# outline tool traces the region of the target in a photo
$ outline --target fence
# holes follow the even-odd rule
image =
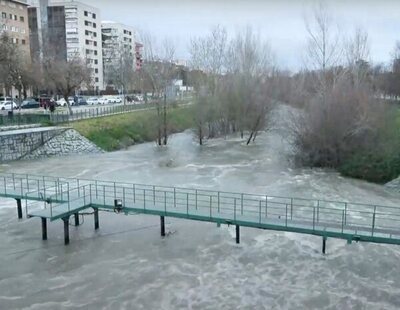
[[[27,114],[13,113],[9,115],[0,115],[0,126],[14,126],[45,123],[50,121],[50,115],[48,114]]]
[[[149,103],[147,104],[133,104],[114,106],[103,106],[80,108],[70,115],[68,111],[56,111],[52,113],[49,112],[45,114],[28,114],[16,112],[5,115],[0,115],[0,126],[16,126],[34,124],[40,124],[49,123],[58,124],[71,122],[86,119],[104,116],[126,113],[141,109],[150,109],[154,107],[155,103]]]
[[[154,108],[155,104],[127,104],[129,105],[109,106],[101,106],[83,109],[75,111],[71,116],[68,111],[56,111],[50,115],[50,121],[55,124],[76,121],[104,116],[120,114],[130,112],[141,109],[149,109]]]

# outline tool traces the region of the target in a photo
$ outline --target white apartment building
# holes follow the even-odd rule
[[[101,21],[100,10],[94,7],[76,1],[62,2],[53,1],[49,6],[65,6],[65,12],[66,44],[67,59],[70,59],[78,55],[86,60],[93,70],[93,76],[94,88],[98,91],[103,89],[103,75],[102,54]]]
[[[132,67],[135,71],[137,68],[137,63],[136,58],[137,50],[135,40],[135,30],[130,26],[110,21],[104,21],[101,23],[102,37],[103,59],[103,68],[105,76],[104,82],[106,87],[108,83],[107,78],[107,66],[112,66],[113,62],[117,60],[120,56],[122,52],[127,52],[131,54],[132,58]]]
[[[93,68],[93,86],[96,91],[102,90],[104,85],[103,78],[102,44],[101,25],[101,19],[100,10],[96,8],[77,1],[59,1],[57,0],[51,1],[47,4],[47,0],[34,0],[30,3],[44,11],[44,6],[49,6],[47,20],[49,20],[46,31],[48,30],[47,37],[58,38],[63,41],[56,47],[60,49],[58,53],[69,59],[76,57],[82,57]],[[62,16],[65,21],[57,21],[57,24],[54,23],[55,11],[58,17]],[[46,20],[41,17],[41,21]],[[60,36],[60,32],[65,35]],[[43,29],[47,26],[42,26]]]

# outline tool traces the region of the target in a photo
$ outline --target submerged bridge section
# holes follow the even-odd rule
[[[79,213],[89,209],[93,211],[95,229],[99,228],[99,211],[113,211],[117,213],[139,213],[160,216],[161,226],[161,235],[165,237],[165,217],[170,217],[232,225],[236,225],[236,243],[240,242],[240,226],[271,230],[291,232],[321,236],[323,241],[321,250],[325,253],[327,237],[345,239],[349,243],[357,241],[392,244],[400,244],[400,208],[394,207],[347,202],[318,200],[253,194],[222,192],[206,190],[94,180],[61,178],[44,176],[13,174],[0,174],[0,197],[13,198],[17,201],[18,218],[22,218],[23,208],[22,203],[25,203],[25,213],[28,218],[37,217],[42,220],[42,239],[47,240],[47,221],[63,220],[65,245],[69,243],[69,221],[72,215],[75,219],[75,224],[79,226]]]

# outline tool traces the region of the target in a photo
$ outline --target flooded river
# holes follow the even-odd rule
[[[92,217],[88,216],[82,226],[70,228],[71,245],[63,246],[63,227],[61,221],[50,223],[48,229],[48,241],[42,242],[40,222],[37,218],[18,222],[14,200],[0,199],[0,309],[279,309],[400,309],[400,246],[354,243],[348,246],[344,240],[327,239],[327,255],[321,255],[321,238],[307,235],[242,228],[241,245],[235,245],[234,228],[212,224],[166,218],[167,230],[171,233],[164,239],[159,237],[159,217],[139,215],[126,216],[109,213],[100,213],[100,231],[94,232]],[[237,137],[208,141],[205,146],[199,147],[190,131],[174,135],[168,147],[159,149],[153,142],[135,146],[126,150],[104,154],[17,162],[1,166],[1,171],[108,180],[266,194],[398,205],[399,197],[388,192],[381,186],[341,177],[337,173],[324,170],[294,169],[286,158],[288,147],[278,128],[271,133],[261,134],[253,145],[248,146]]]

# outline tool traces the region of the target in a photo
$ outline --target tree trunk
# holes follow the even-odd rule
[[[71,106],[70,105],[68,98],[69,94],[65,94],[63,95],[65,102],[66,100],[67,109],[68,107],[69,115],[73,116],[71,115],[73,115],[73,111]]]
[[[158,99],[157,102],[156,106],[157,110],[157,142],[160,147],[162,144],[161,124],[161,118],[160,103]]]
[[[202,125],[201,123],[198,127],[199,133],[199,145],[203,145],[203,134]]]
[[[247,144],[245,145],[249,145],[253,136],[254,132],[252,131],[247,141]]]
[[[163,144],[166,145],[167,145],[168,138],[167,123],[167,107],[166,94],[164,94],[164,99],[163,116],[163,131],[164,139]]]

